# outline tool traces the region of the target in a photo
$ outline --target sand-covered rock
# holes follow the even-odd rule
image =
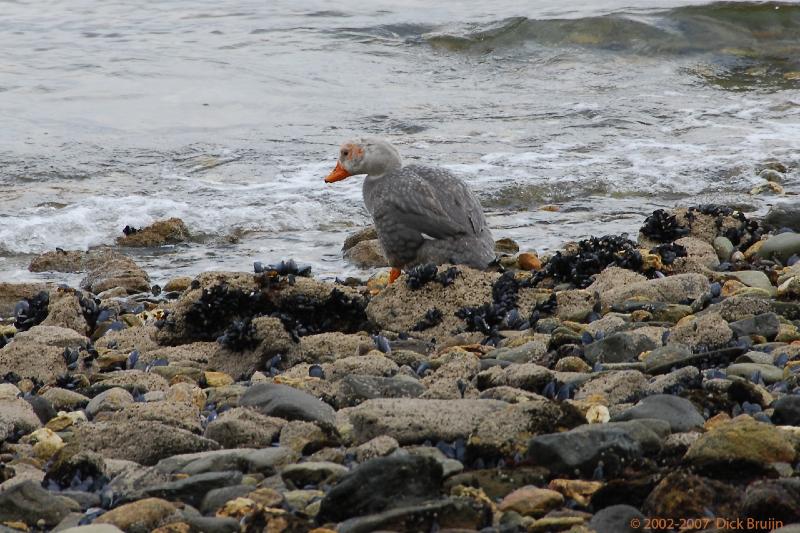
[[[165,220],[157,221],[150,225],[140,229],[133,228],[123,236],[117,238],[116,242],[119,246],[130,247],[153,247],[162,246],[168,244],[175,244],[187,241],[190,237],[188,229],[183,221],[178,218],[171,218]]]

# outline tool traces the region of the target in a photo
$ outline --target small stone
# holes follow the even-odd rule
[[[278,417],[288,420],[302,420],[315,422],[332,427],[334,423],[335,413],[332,407],[307,393],[285,385],[262,383],[251,386],[242,396],[239,401],[240,406],[252,408],[265,415]]]
[[[683,432],[702,429],[704,422],[703,417],[694,405],[687,399],[676,396],[660,394],[645,398],[635,406],[615,416],[613,421],[622,421],[640,419],[660,419],[669,422],[672,432]]]
[[[776,256],[781,262],[785,262],[790,256],[800,253],[800,234],[796,233],[782,233],[768,238],[757,252],[760,257],[769,259]]]
[[[800,426],[800,396],[796,395],[789,395],[781,398],[774,402],[773,406],[774,410],[772,417],[773,424],[780,425]]]
[[[553,490],[540,488],[533,486],[527,486],[516,490],[508,495],[498,504],[498,508],[503,512],[514,511],[524,516],[529,516],[540,517],[552,510],[560,507],[564,502],[564,498],[561,493]]]
[[[588,525],[591,529],[597,533],[633,533],[639,531],[644,531],[644,526],[646,518],[638,509],[629,505],[621,504],[607,507],[595,513]],[[641,524],[637,528],[636,524]]]
[[[95,520],[94,524],[112,524],[127,532],[134,533],[147,533],[164,524],[166,520],[173,516],[177,509],[172,503],[158,498],[146,498],[141,500],[119,506],[107,512]]]
[[[94,418],[99,412],[110,411],[118,411],[122,409],[127,405],[134,403],[134,397],[126,390],[119,387],[115,387],[102,392],[94,397],[88,404],[85,409],[88,416]]]
[[[719,236],[714,239],[713,245],[714,249],[717,254],[718,258],[721,262],[725,262],[729,260],[735,249],[733,244],[727,237]]]
[[[541,270],[542,264],[538,256],[534,253],[525,252],[520,254],[517,259],[520,269],[528,271],[536,271]]]
[[[512,239],[507,237],[499,239],[495,243],[495,251],[499,253],[514,254],[519,251],[519,245]]]
[[[361,463],[373,458],[387,456],[399,448],[399,444],[396,439],[386,435],[382,435],[368,441],[358,446],[355,451],[356,455],[356,459]]]
[[[234,379],[229,375],[225,373],[221,372],[206,371],[203,375],[205,382],[208,387],[220,387],[230,385],[234,383]]]

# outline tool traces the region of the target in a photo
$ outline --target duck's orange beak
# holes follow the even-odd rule
[[[332,172],[323,180],[327,183],[331,183],[340,181],[352,175],[342,166],[340,162],[337,162],[336,166]]]

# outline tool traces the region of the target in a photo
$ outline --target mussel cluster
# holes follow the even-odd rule
[[[649,238],[661,243],[671,242],[688,235],[690,230],[678,222],[676,216],[662,209],[658,209],[646,218],[640,230],[641,233]]]
[[[363,329],[367,323],[366,304],[361,298],[348,296],[338,289],[333,289],[324,300],[313,299],[301,294],[290,296],[277,303],[261,291],[244,291],[223,283],[204,290],[200,297],[185,314],[187,332],[191,337],[200,340],[217,340],[236,351],[256,346],[255,331],[250,321],[257,316],[270,316],[280,319],[286,329],[297,342],[301,336],[331,331],[342,331],[350,333]]]
[[[256,335],[256,331],[251,318],[248,317],[242,320],[233,320],[222,335],[217,338],[217,342],[235,351],[242,351],[254,348],[260,342]]]
[[[499,330],[519,330],[526,329],[530,326],[530,322],[522,316],[516,308],[518,292],[521,287],[531,285],[530,278],[520,281],[516,279],[514,272],[509,271],[504,273],[493,285],[492,290],[493,301],[477,307],[464,307],[456,311],[455,315],[465,321],[466,331],[478,331],[487,336],[482,343],[495,346],[500,340]]]
[[[661,258],[663,265],[671,265],[678,258],[687,256],[687,251],[684,246],[674,243],[665,243],[655,247],[650,250],[651,253],[658,254]]]
[[[122,231],[125,236],[129,236],[137,233],[141,231],[141,228],[136,228],[132,226],[128,225],[126,225],[123,229]]]
[[[292,259],[287,260],[282,260],[278,263],[265,265],[260,261],[254,262],[254,272],[257,274],[265,273],[274,276],[294,276],[309,277],[311,274],[311,265],[299,265]]]
[[[571,282],[579,288],[584,288],[591,284],[594,276],[609,266],[616,266],[639,272],[644,264],[636,243],[623,236],[608,235],[601,237],[593,237],[577,242],[577,252],[573,254],[565,254],[558,252],[549,260],[545,267],[534,275],[533,282],[537,283],[547,277],[552,277],[558,282]]]
[[[266,312],[270,308],[269,303],[261,292],[251,291],[245,291],[222,283],[203,289],[201,296],[186,313],[186,326],[189,334],[195,339],[209,341],[214,340],[223,335],[230,324],[235,320],[242,320]]]
[[[416,290],[430,282],[435,281],[446,287],[452,284],[460,273],[456,267],[450,267],[444,271],[438,274],[438,266],[432,263],[418,265],[410,269],[406,275],[406,284],[411,290]]]
[[[47,317],[49,304],[49,295],[47,291],[42,291],[30,299],[24,299],[17,303],[14,310],[15,319],[14,326],[19,331],[25,331],[42,322]]]
[[[423,318],[412,327],[412,331],[422,331],[436,326],[442,322],[443,318],[442,312],[435,307],[427,310]]]

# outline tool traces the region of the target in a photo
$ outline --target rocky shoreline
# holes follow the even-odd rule
[[[800,207],[782,206],[759,221],[729,207],[704,205],[652,213],[634,242],[625,236],[605,236],[570,244],[549,258],[518,252],[513,242],[498,243],[499,263],[485,273],[460,266],[418,266],[387,287],[385,272],[365,281],[321,282],[290,260],[276,265],[256,264],[255,272],[208,272],[153,287],[146,273],[116,247],[79,252],[57,250],[35,258],[31,271],[86,272],[80,287],[0,283],[0,360],[0,531],[236,532],[519,531],[620,532],[642,530],[732,530],[800,532]],[[153,246],[190,237],[176,218],[151,229],[128,228],[118,246]],[[364,265],[381,264],[375,236],[367,230],[346,243],[350,257]]]

